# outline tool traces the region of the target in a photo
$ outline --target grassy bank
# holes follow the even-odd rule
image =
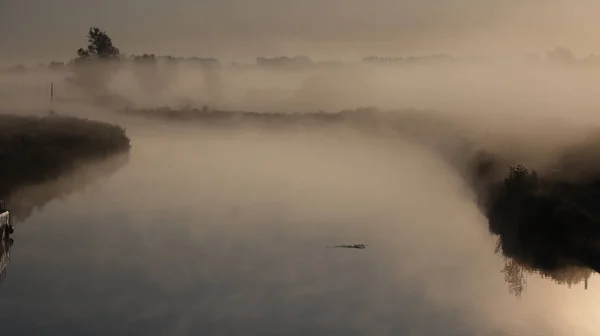
[[[130,147],[130,140],[122,127],[105,123],[72,117],[52,116],[44,117],[26,116],[0,115],[0,182],[0,197],[7,198],[20,188],[52,180],[73,169],[80,163],[92,160],[104,158],[114,154],[128,151]]]
[[[276,113],[244,111],[214,110],[207,107],[201,109],[193,108],[172,109],[168,107],[154,108],[127,109],[120,110],[121,114],[140,117],[163,120],[176,121],[199,122],[204,124],[219,125],[230,125],[239,122],[254,123],[266,125],[275,125],[279,126],[292,125],[330,125],[359,119],[363,122],[384,116],[386,112],[381,112],[374,108],[361,108],[344,110],[339,112],[332,113],[320,111],[316,112],[292,113]]]

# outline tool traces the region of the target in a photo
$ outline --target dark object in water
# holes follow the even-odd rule
[[[366,245],[360,244],[354,244],[350,245],[341,245],[333,246],[333,248],[346,248],[361,249],[365,249],[366,247]]]
[[[0,237],[4,239],[4,238],[8,238],[10,235],[14,233],[14,227],[10,223],[9,211],[6,210],[5,207],[4,201],[0,200]]]
[[[14,226],[9,224],[5,224],[5,225],[0,226],[0,237],[4,239],[5,238],[7,238],[14,233]]]

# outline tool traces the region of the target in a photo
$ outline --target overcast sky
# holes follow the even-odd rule
[[[179,56],[217,57],[230,60],[246,60],[261,56],[305,54],[317,59],[336,58],[359,58],[374,54],[394,56],[431,52],[474,54],[506,53],[519,55],[535,52],[542,54],[558,45],[570,47],[579,57],[600,51],[600,0],[594,0],[114,0],[0,0],[0,60],[42,60],[63,59],[73,57],[77,48],[85,45],[87,28],[93,25],[107,31],[117,46],[126,53],[149,52]]]

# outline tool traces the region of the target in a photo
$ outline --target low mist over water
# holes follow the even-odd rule
[[[520,301],[510,294],[502,272],[504,261],[494,253],[495,239],[488,235],[486,218],[482,215],[463,180],[437,155],[399,138],[365,136],[348,129],[289,131],[190,129],[156,125],[143,127],[127,126],[133,140],[129,163],[111,176],[88,186],[85,190],[51,202],[18,225],[7,276],[0,290],[2,331],[12,334],[62,333],[101,334],[111,333],[188,334],[376,334],[504,334],[593,335],[600,326],[595,319],[597,277],[590,278],[587,292],[582,284],[570,288],[530,275],[526,290]],[[354,243],[368,244],[366,250],[336,250],[325,246]]]
[[[358,58],[354,61],[315,60],[307,56],[257,56],[254,62],[231,62],[209,57],[162,56],[150,50],[129,54],[114,33],[90,26],[87,44],[73,46],[71,60],[5,68],[0,74],[0,196],[6,202],[16,231],[2,238],[0,249],[0,334],[181,335],[596,335],[600,330],[597,309],[600,263],[600,173],[598,100],[599,56],[581,56],[564,47],[551,47],[527,56],[521,48],[512,58],[456,56],[442,53]],[[366,248],[329,248],[357,244]]]

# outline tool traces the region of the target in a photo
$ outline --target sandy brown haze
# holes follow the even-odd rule
[[[124,217],[122,227],[112,224],[106,237],[113,249],[96,242],[78,252],[101,265],[117,259],[118,270],[131,269],[133,279],[149,279],[150,284],[108,294],[94,306],[73,298],[52,316],[74,315],[90,324],[97,312],[128,315],[130,319],[116,318],[114,329],[151,318],[171,318],[162,324],[164,334],[253,330],[264,332],[297,330],[298,334],[366,333],[376,335],[407,333],[505,334],[592,335],[600,331],[594,300],[599,299],[592,270],[600,271],[600,253],[596,252],[599,226],[595,185],[600,173],[598,134],[597,68],[517,62],[505,63],[420,65],[388,68],[359,65],[340,69],[298,70],[222,69],[217,83],[205,81],[201,69],[182,69],[161,96],[147,97],[138,86],[130,69],[121,69],[110,84],[111,93],[127,101],[110,107],[95,105],[57,79],[57,98],[53,107],[57,113],[93,118],[123,125],[132,139],[131,160],[108,180],[89,192],[52,203],[19,225],[12,254],[17,255],[20,240],[43,241],[44,214],[64,228],[67,241],[75,240],[80,228],[75,226],[77,216],[87,216],[95,223],[106,217],[101,208]],[[263,121],[238,118],[220,126],[197,121],[171,122],[151,117],[125,116],[119,110],[166,106],[181,110],[186,104],[201,109],[207,100],[212,109],[289,113],[322,110],[329,113],[365,105],[380,108],[339,116],[334,123],[285,123],[265,127]],[[13,92],[2,110],[44,114],[49,105],[42,97],[38,103],[23,93]],[[48,83],[48,74],[30,73],[1,80]],[[559,286],[540,277],[521,275],[525,269],[570,285],[585,280],[590,288]],[[510,166],[518,164],[537,171],[535,181],[521,170],[505,185]],[[331,251],[325,245],[367,243],[367,250]],[[106,231],[91,226],[83,231],[86,242]],[[98,274],[98,280],[83,278],[99,292],[105,275]],[[219,94],[211,97],[205,85],[217,85]],[[66,247],[56,246],[54,253],[68,255]],[[149,287],[158,296],[141,298]],[[127,282],[125,275],[115,275],[115,282]],[[506,295],[507,287],[522,298]],[[42,303],[36,316],[50,307]],[[523,292],[523,277],[528,279],[527,291]],[[37,260],[41,270],[51,267]],[[504,257],[493,253],[497,245]],[[20,307],[15,296],[10,303]],[[19,269],[37,274],[24,266]]]

